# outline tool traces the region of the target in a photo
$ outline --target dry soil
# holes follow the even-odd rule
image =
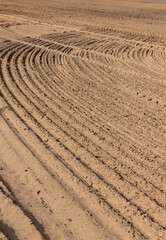
[[[131,1],[99,0],[94,1],[82,0],[45,1],[29,0],[0,0],[0,240],[23,240],[140,240],[144,239],[157,240],[166,240],[166,234],[166,49],[166,1],[135,0]]]

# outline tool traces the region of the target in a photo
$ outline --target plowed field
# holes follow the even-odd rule
[[[148,239],[157,240],[166,240],[166,234],[166,17],[166,4],[162,1],[155,3],[128,2],[129,11],[121,11],[122,2],[99,2],[88,5],[88,1],[71,3],[65,1],[52,6],[52,1],[43,2],[39,7],[36,1],[0,1],[0,185],[0,239],[23,240],[36,240],[40,239],[53,240],[134,240]],[[110,13],[112,7],[114,11]]]

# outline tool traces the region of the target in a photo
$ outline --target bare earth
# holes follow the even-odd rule
[[[51,240],[140,240],[144,239],[157,240],[166,240],[166,0],[135,0],[131,1],[101,0],[92,1],[84,0],[65,0],[61,1],[51,0],[0,0],[0,240],[36,240],[40,239]]]

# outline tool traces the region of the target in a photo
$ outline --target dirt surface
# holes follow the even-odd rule
[[[166,101],[166,1],[143,1],[118,1],[112,0],[96,1],[78,0],[72,1],[0,0],[0,187],[0,239],[23,240],[36,240],[40,239],[53,240],[139,240],[143,239],[160,240],[166,240]]]

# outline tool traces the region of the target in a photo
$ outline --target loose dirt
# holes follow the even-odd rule
[[[85,0],[67,1],[36,0],[12,1],[0,0],[0,187],[0,239],[36,240],[40,239],[53,240],[120,240],[139,240],[143,239],[166,240],[166,92],[166,1],[107,1],[89,1]]]

